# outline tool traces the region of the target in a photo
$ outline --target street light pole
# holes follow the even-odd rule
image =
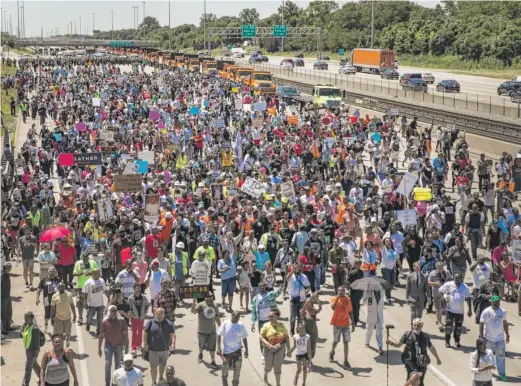
[[[168,46],[170,51],[171,49],[172,31],[171,26],[171,1],[169,0],[168,5],[169,6],[168,8],[169,16],[168,14],[169,26],[169,44]]]
[[[142,1],[143,7],[143,23],[142,21],[143,27],[143,37],[144,37],[146,32],[146,28],[144,23],[146,15],[145,6],[145,1]]]
[[[92,30],[94,32],[92,32],[94,36],[95,24],[95,13],[92,13],[92,21],[93,19]]]
[[[374,0],[372,0],[371,3],[371,48],[375,47],[374,46],[374,23],[375,13],[374,4],[375,4]]]
[[[82,19],[80,14],[79,17],[79,30],[81,36],[82,30]]]
[[[111,10],[111,17],[112,23],[111,36],[111,40],[113,40],[114,26],[114,17],[113,19],[114,14],[114,10]]]
[[[22,22],[23,30],[22,28],[23,34],[24,39],[26,37],[26,33],[25,28],[26,27],[25,22],[25,4],[24,0],[22,0]]]
[[[284,25],[284,0],[282,0],[282,25]],[[284,37],[282,37],[281,42],[282,53],[283,51],[284,53]]]
[[[20,37],[20,11],[19,0],[17,0],[17,35],[19,39]]]

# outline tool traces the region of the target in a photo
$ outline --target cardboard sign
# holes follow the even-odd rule
[[[84,153],[74,154],[74,161],[76,165],[80,166],[101,165],[102,165],[102,157],[101,153],[97,152],[99,153]]]
[[[256,102],[258,103],[254,103],[253,107],[253,111],[265,111],[267,107],[266,103],[264,102]]]
[[[193,286],[187,285],[185,286],[180,286],[179,289],[179,295],[181,300],[186,299],[201,299],[206,297],[209,293],[209,286],[207,285],[195,285]]]
[[[417,214],[415,209],[409,209],[405,210],[397,210],[396,213],[396,217],[397,221],[400,221],[403,227],[417,225]]]
[[[256,117],[252,119],[252,123],[254,128],[261,128],[263,124],[263,117]]]
[[[211,273],[211,266],[208,262],[208,264],[197,264],[194,269],[196,269],[192,272],[193,276],[192,284],[196,286],[206,286],[210,285]]]
[[[100,107],[101,105],[101,99],[99,98],[92,98],[92,106],[96,107]]]
[[[396,192],[406,197],[408,197],[410,193],[414,187],[418,179],[418,177],[406,171],[399,185],[396,189]]]
[[[283,197],[291,197],[295,196],[295,191],[293,183],[290,181],[285,181],[281,186],[281,193]]]
[[[115,192],[137,192],[142,190],[142,179],[141,175],[137,174],[118,174],[114,176],[114,184]]]
[[[265,189],[264,190],[264,185],[258,181],[250,177],[247,177],[246,181],[244,183],[241,188],[241,191],[253,197],[258,198],[259,198],[262,193],[264,193]]]
[[[235,98],[235,106],[236,110],[242,110],[243,108],[243,103],[241,98]]]
[[[154,165],[155,163],[155,152],[153,151],[144,150],[146,151],[142,151],[138,152],[138,159],[141,160],[146,161],[149,163],[147,164]]]
[[[98,133],[99,138],[101,141],[108,142],[114,142],[114,132],[106,130],[100,130]]]
[[[512,261],[515,263],[521,264],[521,240],[513,240],[512,243]]]
[[[60,153],[58,159],[58,164],[63,167],[64,166],[73,166],[74,164],[74,154],[70,153]]]

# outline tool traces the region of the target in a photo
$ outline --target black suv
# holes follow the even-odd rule
[[[386,69],[380,72],[380,74],[382,79],[399,79],[399,73],[394,69]]]
[[[512,96],[517,92],[515,91],[521,90],[521,82],[513,81],[509,81],[502,83],[497,89],[497,94],[499,95],[503,95]]]

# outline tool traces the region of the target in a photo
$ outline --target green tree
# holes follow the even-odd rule
[[[255,24],[259,21],[260,17],[259,13],[258,12],[255,8],[245,8],[244,10],[243,8],[239,14],[239,18],[242,24]]]

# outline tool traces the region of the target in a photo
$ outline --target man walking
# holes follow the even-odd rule
[[[405,297],[410,307],[411,315],[411,322],[417,318],[421,319],[425,305],[429,296],[429,290],[427,277],[420,272],[420,264],[418,261],[413,263],[413,272],[408,275],[406,286],[406,293]]]
[[[109,317],[101,322],[101,326],[98,343],[98,354],[101,358],[103,354],[102,349],[103,343],[105,339],[104,353],[105,351],[105,382],[106,386],[111,386],[110,382],[112,375],[111,367],[113,358],[114,358],[114,362],[115,370],[120,369],[123,355],[123,347],[125,347],[125,353],[128,353],[129,344],[128,333],[128,328],[124,319],[118,317],[118,311],[116,305],[111,305],[108,309]]]
[[[74,304],[73,298],[71,293],[65,290],[66,286],[62,281],[58,285],[58,292],[53,295],[51,301],[51,323],[54,328],[54,334],[60,334],[64,335],[66,342],[66,347],[70,347],[70,340],[72,323],[76,323],[76,310]]]
[[[93,321],[94,314],[96,314],[97,326],[96,336],[98,336],[100,332],[100,328],[103,316],[103,312],[105,308],[105,304],[103,296],[105,294],[109,302],[109,294],[104,280],[100,277],[101,273],[99,268],[95,268],[92,272],[92,277],[88,279],[83,288],[82,292],[87,295],[86,302],[88,311],[87,312],[87,317],[86,330],[89,331]]]
[[[447,282],[438,289],[443,295],[447,304],[446,320],[445,327],[445,334],[446,348],[450,347],[450,339],[454,324],[454,336],[455,344],[457,348],[461,347],[460,340],[464,317],[464,302],[466,301],[468,305],[468,316],[471,317],[472,313],[471,297],[469,289],[462,281],[462,276],[459,274],[454,274],[454,281]]]
[[[343,365],[346,370],[351,371],[352,369],[349,363],[348,359],[350,336],[351,332],[354,332],[355,328],[354,317],[350,298],[346,294],[346,289],[343,287],[338,287],[337,292],[337,296],[333,297],[330,302],[333,313],[330,323],[333,327],[333,341],[332,348],[329,354],[329,359],[330,363],[334,361],[334,356],[336,347],[340,340],[343,339],[344,349],[344,361]],[[351,322],[351,331],[349,330],[350,320]]]
[[[215,304],[213,295],[210,291],[203,302],[197,303],[196,299],[193,300],[191,311],[194,314],[198,314],[198,329],[197,329],[199,348],[198,363],[203,363],[203,354],[204,350],[209,351],[211,360],[210,367],[217,370],[217,365],[215,362],[216,338],[216,323],[219,328],[221,324],[218,306]]]
[[[217,355],[221,356],[223,361],[222,374],[222,378],[223,386],[228,386],[228,375],[230,368],[234,371],[232,386],[238,386],[242,362],[242,349],[244,346],[244,357],[248,359],[248,345],[247,338],[248,334],[243,324],[239,321],[240,315],[237,311],[233,311],[229,320],[222,323],[218,331],[217,344]],[[223,350],[221,347],[221,339],[223,343]]]
[[[378,353],[383,356],[383,336],[384,314],[383,316],[384,308],[384,299],[385,291],[366,291],[362,300],[362,304],[367,304],[366,315],[366,325],[365,346],[369,347],[374,329],[376,329],[376,337]]]
[[[31,371],[34,370],[38,378],[40,377],[40,367],[37,361],[40,349],[45,344],[45,337],[34,321],[34,314],[30,311],[24,314],[24,324],[21,330],[20,335],[22,339],[26,353],[26,360],[24,378],[21,386],[30,386],[31,376]]]
[[[480,337],[485,338],[487,342],[487,348],[493,351],[493,352],[496,357],[496,363],[498,371],[498,376],[500,380],[505,382],[507,381],[505,365],[505,359],[506,343],[509,343],[510,338],[506,311],[500,307],[501,296],[495,295],[491,297],[492,305],[482,312],[479,325]]]

